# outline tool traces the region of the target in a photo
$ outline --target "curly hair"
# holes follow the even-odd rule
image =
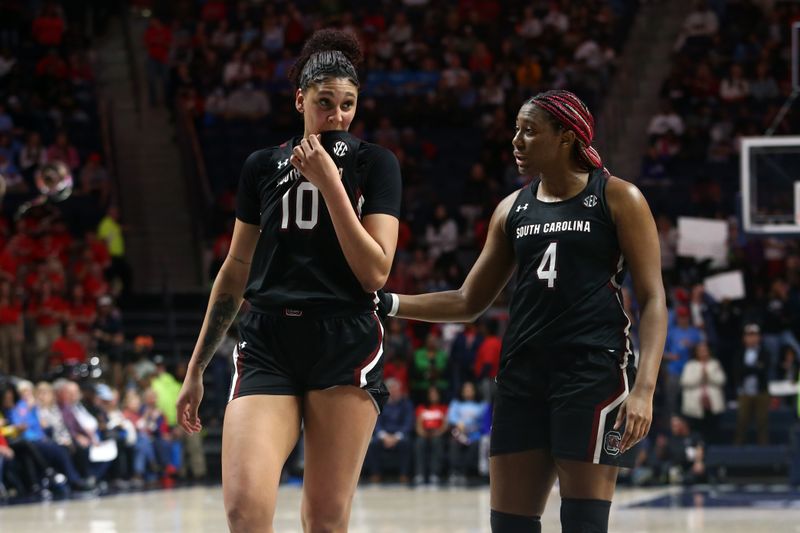
[[[304,45],[298,59],[288,72],[288,78],[297,88],[306,89],[310,84],[318,83],[327,78],[334,77],[342,77],[348,79],[359,87],[357,70],[363,60],[363,55],[360,44],[356,37],[349,32],[335,29],[323,29],[315,32]]]

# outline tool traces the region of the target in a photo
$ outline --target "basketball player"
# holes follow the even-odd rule
[[[305,469],[301,516],[305,532],[347,532],[351,502],[379,409],[388,395],[382,381],[382,327],[375,312],[375,292],[388,278],[396,246],[401,185],[398,160],[388,150],[346,134],[356,111],[359,84],[356,68],[362,57],[357,40],[348,33],[322,29],[309,38],[290,76],[297,87],[295,104],[304,121],[305,132],[282,145],[253,152],[244,163],[237,195],[236,219],[230,251],[215,281],[204,322],[178,402],[181,426],[191,433],[202,429],[196,411],[203,395],[202,374],[245,298],[251,306],[239,323],[241,341],[234,353],[235,372],[224,421],[222,458],[224,503],[231,532],[271,532],[281,468],[298,440],[302,419],[305,439]]]
[[[648,205],[636,187],[607,173],[597,152],[591,147],[594,120],[585,105],[571,92],[551,90],[529,99],[518,112],[513,148],[519,173],[538,177],[529,185],[502,200],[492,217],[486,246],[460,289],[414,296],[381,294],[381,307],[394,316],[437,322],[473,321],[492,303],[517,268],[517,284],[510,306],[510,321],[503,343],[491,439],[491,523],[493,533],[540,533],[540,518],[555,478],[559,479],[562,499],[561,516],[563,533],[605,533],[619,466],[632,465],[632,447],[647,434],[652,418],[652,400],[666,333],[666,312],[656,227]],[[629,336],[630,322],[623,310],[620,286],[629,267],[641,310],[640,325],[641,347],[637,374]]]

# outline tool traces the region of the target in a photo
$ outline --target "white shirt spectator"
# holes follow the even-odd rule
[[[569,28],[569,20],[567,16],[556,7],[552,7],[543,20],[545,26],[552,26],[560,33],[566,32]]]
[[[429,254],[432,259],[436,259],[443,254],[452,252],[456,250],[458,243],[458,226],[452,218],[447,218],[438,228],[432,225],[428,225],[426,229],[426,239],[429,249]]]
[[[232,92],[227,101],[227,111],[229,115],[250,118],[258,118],[269,113],[271,109],[270,103],[266,94],[263,90],[254,88],[251,83],[247,83],[239,89]]]
[[[252,75],[252,69],[249,63],[245,62],[241,57],[241,54],[237,54],[225,65],[223,73],[223,78],[225,85],[229,85],[235,82],[248,80]]]
[[[699,9],[689,14],[685,20],[683,26],[684,35],[688,37],[704,36],[711,37],[717,33],[719,26],[717,15],[710,8],[706,7],[703,9]]]
[[[208,114],[217,116],[224,115],[227,111],[227,98],[222,88],[216,88],[207,98],[205,104],[205,110]]]
[[[653,117],[650,122],[647,131],[649,135],[663,135],[670,131],[671,131],[678,136],[682,135],[684,131],[684,124],[682,118],[670,109],[669,111],[663,111]]]
[[[601,70],[606,64],[604,52],[597,42],[592,39],[588,39],[579,45],[576,49],[574,55],[574,59],[578,62],[584,62],[591,70]]]
[[[518,27],[517,33],[522,37],[528,39],[533,39],[539,37],[543,30],[543,23],[537,18],[535,16],[532,8],[529,7],[524,10],[524,18]]]
[[[724,78],[720,85],[720,98],[726,101],[737,101],[746,98],[749,94],[749,83],[744,78]]]

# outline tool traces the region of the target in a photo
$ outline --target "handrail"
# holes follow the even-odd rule
[[[137,60],[138,56],[136,48],[133,42],[133,38],[131,34],[131,19],[129,10],[124,5],[121,10],[121,22],[126,51],[134,100],[134,106],[137,114],[141,119],[142,105],[142,82]]]
[[[183,106],[176,102],[176,134],[181,157],[187,196],[187,200],[191,213],[192,229],[195,245],[195,251],[199,267],[198,278],[203,286],[207,285],[207,273],[204,264],[205,241],[208,231],[206,211],[213,205],[214,199],[208,179],[204,160],[191,113]]]
[[[119,196],[121,188],[120,176],[117,172],[118,164],[116,146],[114,139],[114,131],[113,114],[111,111],[112,101],[108,98],[102,98],[98,104],[98,112],[100,120],[101,136],[105,160],[106,169],[114,184],[112,195],[111,203],[121,207],[119,200]]]

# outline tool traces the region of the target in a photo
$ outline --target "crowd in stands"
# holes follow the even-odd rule
[[[143,337],[132,345],[125,340],[118,301],[124,300],[132,278],[125,257],[120,213],[114,204],[116,189],[105,164],[91,47],[93,36],[105,26],[105,7],[48,1],[39,3],[3,2],[0,6],[0,182],[3,194],[0,215],[0,503],[10,496],[44,498],[71,491],[97,491],[112,482],[117,487],[169,480],[188,467],[197,479],[206,476],[200,441],[175,430],[175,401],[180,383],[165,371],[164,363],[146,356],[153,340]]]
[[[661,111],[652,118],[647,131],[651,141],[644,157],[639,178],[650,198],[658,207],[659,212],[670,215],[688,214],[711,217],[734,214],[739,188],[739,137],[764,135],[771,126],[780,109],[791,93],[790,34],[792,22],[800,20],[800,10],[794,2],[775,2],[769,11],[753,0],[732,2],[697,2],[693,11],[686,16],[681,33],[676,43],[669,74],[662,84],[659,95],[662,101]],[[794,111],[775,127],[774,135],[786,135],[798,129],[800,116]],[[677,194],[692,197],[692,204],[677,206],[669,200]]]
[[[121,490],[151,486],[170,486],[179,478],[205,479],[206,465],[200,434],[188,435],[176,425],[176,402],[181,383],[167,371],[163,357],[142,358],[131,368],[124,387],[116,388],[96,380],[79,382],[64,377],[35,384],[25,379],[15,379],[0,390],[0,500],[8,498],[11,491],[16,498],[50,498],[75,492],[98,492],[111,488]]]
[[[315,28],[333,26],[352,30],[364,45],[365,57],[358,111],[350,132],[392,149],[400,161],[404,180],[403,208],[396,261],[386,288],[401,294],[457,288],[485,240],[489,216],[500,198],[526,183],[509,157],[513,118],[522,101],[542,90],[562,87],[576,92],[597,115],[639,2],[615,1],[456,2],[406,1],[392,5],[292,2],[256,3],[209,0],[170,9],[151,1],[154,15],[143,38],[147,52],[151,103],[189,112],[199,133],[217,206],[209,231],[213,276],[230,246],[237,172],[250,151],[284,141],[301,130],[286,73],[303,43]],[[660,91],[662,110],[649,124],[650,143],[639,176],[624,176],[641,185],[657,217],[670,311],[670,325],[652,435],[640,448],[639,466],[629,478],[636,483],[669,481],[677,464],[690,482],[705,479],[702,449],[710,443],[785,442],[789,433],[767,425],[771,415],[796,412],[795,406],[767,392],[770,380],[797,382],[800,326],[800,248],[791,240],[745,236],[737,225],[738,139],[743,135],[762,135],[791,91],[788,66],[790,21],[800,20],[800,8],[791,2],[717,1],[699,2],[686,18],[671,60],[671,70]],[[487,319],[479,324],[438,326],[393,320],[386,327],[386,375],[394,392],[376,432],[365,467],[367,478],[380,479],[386,469],[404,478],[437,482],[445,473],[458,485],[465,471],[482,473],[481,443],[489,424],[492,383],[497,367],[507,291]],[[737,301],[716,301],[703,289],[703,278],[714,272],[708,263],[677,256],[676,218],[685,215],[730,219],[727,268],[743,270],[748,297]],[[798,129],[798,114],[793,111],[777,128],[778,135]],[[626,308],[635,317],[637,303],[626,286]],[[458,402],[475,405],[464,411]]]
[[[213,255],[212,278],[229,243],[235,187],[242,162],[252,150],[282,142],[299,132],[301,125],[294,104],[294,90],[285,76],[306,38],[318,27],[331,25],[349,29],[358,35],[365,52],[358,111],[350,131],[357,136],[390,147],[399,158],[404,178],[404,229],[399,249],[401,261],[407,265],[417,247],[441,262],[432,283],[453,283],[468,260],[454,255],[456,248],[478,249],[489,213],[499,198],[521,183],[511,170],[509,146],[514,115],[524,100],[544,88],[571,88],[594,107],[601,102],[637,3],[631,0],[577,2],[525,1],[397,2],[388,9],[381,2],[331,3],[324,8],[313,2],[252,3],[212,0],[176,6],[150,1],[153,14],[141,39],[147,55],[149,93],[154,106],[166,100],[170,108],[187,110],[195,119],[216,204],[208,229]],[[462,155],[474,146],[478,157],[468,161]],[[458,226],[448,223],[453,216]]]

